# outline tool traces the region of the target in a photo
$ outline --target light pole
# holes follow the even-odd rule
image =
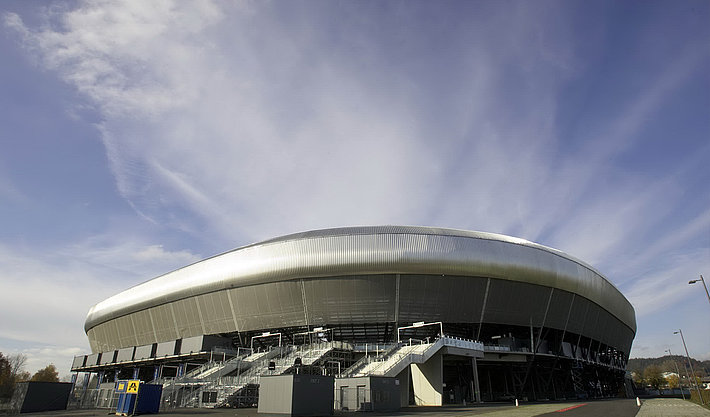
[[[679,387],[681,392],[682,398],[683,399],[685,400],[684,392],[683,392],[681,380],[681,376],[677,363],[674,359],[672,359],[676,368],[679,380]],[[671,357],[672,357],[672,353],[670,349],[669,347],[669,349],[665,351],[668,352]],[[686,369],[686,373],[687,375],[687,371]]]
[[[700,279],[699,280],[697,279],[689,281],[689,285],[690,283],[691,285],[699,281],[701,281],[703,285],[709,302],[710,302],[710,292],[709,292],[706,284],[702,275],[700,275]]]
[[[702,394],[698,386],[691,360],[688,352],[686,343],[685,343],[681,328],[677,331],[673,333],[676,334],[680,334],[684,347],[693,378],[693,384],[694,384],[700,398],[701,404],[705,406],[704,400],[702,396]]]

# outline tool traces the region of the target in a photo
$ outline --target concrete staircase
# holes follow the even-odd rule
[[[482,343],[469,340],[449,337],[444,336],[430,343],[421,342],[412,344],[401,344],[384,355],[377,357],[373,360],[355,364],[358,368],[354,370],[349,369],[347,374],[351,376],[368,376],[372,375],[381,376],[388,376],[392,377],[397,375],[408,366],[414,363],[419,364],[423,364],[443,348],[449,347],[465,351],[472,351],[476,353],[472,356],[482,356],[484,348]]]

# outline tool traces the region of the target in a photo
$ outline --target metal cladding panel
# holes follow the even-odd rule
[[[484,322],[507,324],[513,324],[523,326],[527,326],[531,324],[538,326],[542,325],[550,289],[536,285],[495,279],[491,279],[488,298],[484,314]]]
[[[152,348],[152,344],[148,344],[148,345],[137,346],[135,352],[135,357],[134,355],[135,360],[138,360],[147,359],[151,358]]]
[[[372,323],[393,322],[395,318],[395,298],[396,284],[394,276],[371,275],[369,276],[341,277],[324,278],[304,280],[304,291],[307,305],[308,319],[309,323],[326,323],[330,324],[353,323]]]
[[[82,355],[78,356],[75,356],[73,360],[71,369],[74,369],[83,367],[87,357],[86,355]]]
[[[593,335],[589,333],[596,325],[597,309],[599,308],[586,299],[581,297],[575,297],[571,309],[567,326],[567,330],[574,333],[581,334],[579,333]]]
[[[550,304],[545,323],[545,326],[558,329],[564,329],[568,319],[568,315],[572,304],[573,294],[566,291],[558,290],[554,290],[550,302]]]
[[[134,353],[135,349],[135,347],[128,347],[126,348],[118,349],[117,362],[127,362],[133,360]]]
[[[599,307],[592,304],[589,308],[585,313],[584,317],[584,329],[583,327],[584,334],[594,339],[605,341],[601,339],[606,331],[598,326],[598,320],[601,309]],[[575,304],[579,301],[575,298]],[[587,302],[587,300],[583,300]]]
[[[162,340],[175,339],[179,338],[176,328],[176,324],[170,304],[166,305],[162,305],[154,307],[148,310],[154,327],[157,340]]]
[[[156,353],[156,357],[161,357],[174,355],[175,353],[176,342],[174,339],[173,341],[165,342],[158,343]]]
[[[234,306],[238,330],[243,331],[306,325],[301,284],[299,280],[289,282],[279,282],[233,289],[228,292]]]
[[[217,292],[206,294],[195,297],[200,309],[202,317],[202,321],[206,334],[226,333],[235,331],[235,324],[228,297],[228,293],[224,291]]]
[[[136,345],[143,345],[150,344],[156,341],[155,333],[153,329],[152,321],[148,310],[143,310],[130,315],[131,320],[135,330]]]
[[[116,323],[118,331],[119,346],[136,346],[137,342],[135,331],[133,327],[132,321],[130,316],[124,316],[116,319]]]
[[[89,342],[90,348],[92,353],[96,353],[99,352],[99,346],[98,348],[99,343],[97,337],[95,328],[88,331],[87,332],[87,337]]]
[[[636,328],[634,311],[627,299],[608,281],[591,267],[559,251],[523,240],[495,234],[432,228],[387,226],[333,229],[288,236],[241,248],[185,267],[129,289],[92,307],[87,317],[85,328],[89,330],[99,324],[133,312],[193,296],[227,289],[294,280],[333,276],[391,274],[455,275],[495,278],[557,288],[580,295],[603,307],[624,323],[634,332]]]
[[[178,328],[178,337],[183,338],[205,334],[200,319],[200,315],[195,298],[187,298],[173,303],[173,308]]]
[[[100,353],[94,353],[90,355],[88,355],[86,363],[87,366],[91,366],[98,365],[99,363],[99,361]]]
[[[203,349],[203,342],[204,336],[196,336],[192,337],[184,338],[183,337],[180,349],[180,354],[187,354],[195,352],[201,352]]]
[[[111,322],[104,323],[96,327],[96,346],[98,352],[106,352],[110,350],[114,350],[118,343],[118,338],[115,321],[109,321]]]
[[[447,277],[427,275],[401,275],[400,280],[399,321],[404,323],[422,321],[476,322],[480,321],[480,314],[484,298],[487,279],[474,277]]]
[[[231,346],[231,340],[227,338],[212,336],[197,336],[183,339],[180,348],[180,354],[187,354],[197,352],[209,351],[216,347],[220,347],[227,348]]]
[[[116,354],[116,351],[111,350],[113,351],[107,351],[103,352],[101,357],[100,364],[104,365],[107,364],[114,363],[114,358]]]

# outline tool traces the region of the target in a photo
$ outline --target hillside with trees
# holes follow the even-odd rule
[[[678,355],[668,355],[658,358],[637,358],[629,359],[627,366],[627,370],[636,374],[643,375],[646,369],[653,365],[660,368],[661,373],[666,372],[676,372],[676,363],[682,375],[685,376],[685,366],[687,366],[687,357]],[[697,376],[702,377],[710,375],[710,360],[700,361],[691,358],[691,362]],[[687,372],[690,373],[690,368]]]

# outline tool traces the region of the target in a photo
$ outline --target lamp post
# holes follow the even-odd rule
[[[683,400],[685,400],[684,392],[683,392],[681,380],[681,376],[677,363],[674,359],[672,359],[676,368],[679,380],[679,386]],[[670,349],[669,347],[669,349],[665,351],[668,352],[671,357],[672,357],[672,353]],[[687,371],[686,369],[686,373],[687,375]]]
[[[680,334],[684,347],[693,378],[693,383],[700,398],[701,404],[705,405],[703,397],[701,392],[698,386],[691,360],[688,352],[686,343],[685,343],[681,328],[677,331],[673,333],[676,334]]]
[[[690,283],[691,285],[699,281],[701,281],[703,285],[709,302],[710,302],[710,292],[709,292],[706,284],[702,275],[700,275],[700,279],[699,280],[697,279],[689,281],[689,285]]]

